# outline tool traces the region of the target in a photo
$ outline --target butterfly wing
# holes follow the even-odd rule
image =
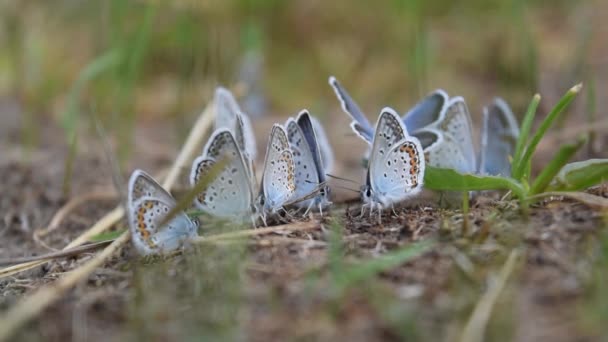
[[[511,164],[509,158],[513,156],[517,139],[519,135],[519,128],[517,122],[513,113],[505,101],[497,97],[490,106],[484,108],[483,115],[483,125],[481,137],[479,169],[479,174],[510,176],[511,172]]]
[[[369,143],[371,143],[374,135],[374,129],[359,107],[346,91],[340,84],[335,77],[331,76],[329,82],[341,104],[343,111],[350,116],[353,120],[351,127],[356,134]]]
[[[283,127],[276,123],[272,128],[266,154],[264,165],[261,188],[262,193],[266,210],[275,210],[281,207],[286,201],[292,197],[296,190],[295,176],[294,157],[290,148],[287,135]]]
[[[295,181],[296,189],[294,194],[294,198],[300,198],[310,193],[320,183],[319,174],[315,160],[315,156],[319,161],[318,151],[315,147],[310,146],[302,130],[295,119],[289,118],[286,124],[288,137],[293,155],[295,170]]]
[[[395,203],[419,192],[422,188],[425,164],[420,143],[415,137],[409,136],[399,117],[395,111],[390,108],[383,108],[377,123],[368,171],[368,184],[382,204]]]
[[[251,127],[249,121],[247,117],[242,115],[237,115],[235,131],[235,139],[247,168],[247,171],[253,183],[255,183],[254,165],[253,167],[254,157],[251,156],[250,152],[247,152],[246,146],[251,146],[251,144],[248,140],[252,139],[255,140],[252,135]],[[249,130],[251,134],[245,134]],[[252,145],[255,146],[255,141]],[[247,136],[251,135],[251,137]]]
[[[234,135],[241,150],[245,152],[248,159],[254,160],[257,154],[256,142],[251,123],[248,117],[241,110],[232,93],[228,90],[222,87],[217,87],[215,95],[216,111],[215,130],[224,128],[229,129]]]
[[[330,144],[324,129],[320,122],[315,118],[311,116],[306,111],[308,119],[311,121],[311,129],[306,128],[301,124],[298,118],[298,123],[303,131],[310,145],[311,141],[314,138],[320,154],[320,158],[323,167],[320,169],[327,173],[332,173],[335,160],[333,152]]]
[[[148,174],[142,170],[137,169],[133,172],[130,178],[128,188],[128,202],[133,203],[143,197],[150,197],[157,198],[167,203],[174,205],[175,201],[173,197],[159,184]]]
[[[161,223],[165,220],[166,216],[175,205],[175,200],[165,191],[149,176],[141,170],[137,170],[132,174],[129,184],[128,206],[127,211],[132,240],[135,247],[140,254],[144,255],[169,252],[180,247],[184,241],[196,236],[197,226],[182,212],[178,213],[169,222],[161,227]]]
[[[220,217],[244,217],[251,212],[254,191],[250,173],[235,139],[229,130],[221,129],[214,133],[207,144],[204,154],[196,159],[193,164],[190,176],[190,184],[194,185],[203,178],[207,176],[214,165],[221,160],[225,160],[225,165],[209,184],[205,190],[195,198],[196,206],[212,215]]]
[[[413,133],[439,120],[441,114],[449,99],[447,93],[441,89],[437,89],[424,98],[420,101],[404,115],[401,118],[410,132]]]
[[[215,92],[215,96],[214,98],[216,111],[215,124],[215,129],[227,128],[232,130],[235,122],[237,113],[241,111],[234,97],[231,92],[227,89],[222,87],[218,87]]]
[[[465,102],[461,96],[450,99],[438,122],[428,126],[424,130],[439,132],[443,137],[441,144],[433,144],[431,148],[426,148],[425,152],[428,156],[430,165],[438,167],[454,169],[463,173],[471,173],[477,170],[475,151],[472,139],[472,126],[469,112]]]

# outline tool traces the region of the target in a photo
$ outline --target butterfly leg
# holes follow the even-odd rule
[[[361,206],[361,213],[359,217],[358,218],[358,219],[362,219],[364,216],[365,209],[366,205],[365,204]]]

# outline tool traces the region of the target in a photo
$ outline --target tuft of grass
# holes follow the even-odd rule
[[[587,143],[587,138],[583,136],[584,137],[579,138],[577,142],[570,144],[562,145],[552,160],[545,166],[541,172],[535,179],[530,188],[530,195],[534,195],[543,192],[558,173],[582,146]]]
[[[512,164],[512,172],[513,178],[517,179],[521,179],[520,169],[523,167],[520,165],[527,141],[533,124],[537,109],[541,99],[541,97],[539,94],[535,94],[532,99],[528,107],[521,125],[520,134],[516,142],[515,155],[514,153]]]
[[[539,143],[553,123],[575,98],[582,88],[582,84],[578,84],[573,87],[564,95],[541,123],[539,127],[532,137],[530,141],[527,145],[520,160],[516,160],[518,166],[514,174],[514,178],[519,179],[524,176],[524,172],[526,168],[531,162],[532,157]]]
[[[245,295],[243,283],[244,269],[247,256],[245,244],[233,244],[227,245],[206,245],[180,257],[165,259],[151,259],[133,264],[134,278],[127,314],[126,337],[141,340],[162,337],[167,340],[218,341],[243,340],[242,309]]]
[[[574,143],[563,145],[551,161],[546,165],[535,179],[530,178],[531,161],[536,148],[551,126],[560,115],[574,99],[581,89],[582,85],[578,84],[570,89],[559,101],[542,122],[528,143],[528,137],[540,99],[539,94],[533,97],[523,121],[512,164],[513,177],[489,176],[462,174],[454,170],[438,168],[427,166],[425,173],[425,187],[433,190],[444,191],[471,191],[494,190],[508,190],[520,200],[522,210],[526,211],[529,200],[540,198],[544,191],[577,191],[598,184],[608,179],[608,160],[601,159],[569,164],[566,164],[588,140],[585,136],[580,138]],[[582,198],[580,195],[572,198]]]

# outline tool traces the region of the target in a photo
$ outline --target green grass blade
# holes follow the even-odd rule
[[[529,144],[528,144],[522,157],[519,163],[518,168],[514,174],[515,176],[519,175],[521,177],[525,167],[530,161],[540,141],[544,136],[552,124],[569,105],[580,91],[582,87],[582,84],[578,84],[570,89],[561,99],[542,122],[538,129],[532,137]]]
[[[189,208],[193,201],[195,197],[205,190],[210,183],[215,179],[224,167],[230,161],[224,157],[214,164],[210,169],[208,174],[203,177],[178,201],[175,207],[170,210],[158,226],[163,226],[173,219],[177,214]]]
[[[522,175],[517,173],[520,168],[521,160],[531,129],[537,110],[539,103],[541,98],[539,94],[535,94],[532,100],[529,105],[521,125],[520,132],[518,139],[516,143],[515,153],[513,157],[512,168],[512,172],[513,178],[520,180]]]
[[[374,276],[381,272],[388,270],[411,260],[421,255],[429,250],[436,242],[430,240],[426,240],[414,243],[396,251],[392,251],[374,259],[359,262],[354,265],[347,266],[340,272],[338,280],[338,291],[341,292],[348,288]]]
[[[510,190],[519,198],[525,198],[525,189],[514,179],[496,176],[483,176],[468,174],[462,174],[452,169],[446,169],[433,167],[427,165],[424,178],[425,188],[433,190],[444,191],[469,191],[492,190]]]
[[[120,229],[120,230],[108,232],[104,232],[93,236],[87,241],[91,242],[99,242],[113,240],[117,239],[120,236],[127,230],[125,229]]]
[[[105,72],[115,67],[120,63],[122,56],[118,50],[112,50],[96,58],[85,67],[80,73],[77,79],[72,86],[66,98],[66,110],[62,113],[61,122],[69,148],[65,163],[65,169],[62,188],[64,196],[69,195],[73,170],[73,162],[78,151],[77,137],[76,130],[77,132],[80,95],[87,84]]]
[[[579,149],[586,143],[587,139],[582,136],[576,143],[563,145],[552,160],[548,163],[534,181],[529,192],[532,195],[538,194],[546,190],[547,187],[553,179]]]
[[[565,165],[559,172],[552,183],[549,188],[552,191],[574,191],[586,189],[592,186],[608,181],[608,159],[592,159],[584,161],[576,162]]]

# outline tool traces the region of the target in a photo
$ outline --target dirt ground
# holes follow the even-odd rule
[[[190,339],[267,341],[272,340],[350,340],[354,341],[399,340],[451,341],[457,339],[477,303],[513,248],[522,252],[514,272],[493,311],[486,336],[494,341],[594,341],[606,336],[589,317],[588,297],[606,223],[602,212],[573,201],[557,199],[533,205],[526,219],[515,202],[501,201],[498,195],[487,193],[474,198],[465,223],[460,210],[438,209],[433,200],[415,204],[384,214],[380,225],[376,218],[360,217],[360,205],[349,192],[336,190],[335,205],[323,221],[322,229],[285,235],[261,236],[237,243],[207,245],[168,260],[139,260],[130,246],[115,255],[77,287],[18,332],[16,340],[119,340],[152,337],[156,340]],[[113,198],[92,199],[66,216],[58,229],[36,242],[34,232],[48,225],[54,214],[69,200],[61,195],[65,150],[58,127],[49,122],[41,138],[41,149],[33,151],[20,150],[15,132],[19,117],[14,105],[5,99],[3,106],[7,124],[2,128],[1,146],[9,146],[0,156],[0,258],[27,256],[50,252],[44,245],[60,249],[119,203]],[[332,233],[340,236],[344,268],[424,240],[437,242],[421,256],[337,291],[333,288]],[[13,277],[0,279],[0,309],[4,311],[38,288],[49,283],[91,258],[92,253],[52,262]],[[162,123],[145,123],[137,127],[135,154],[129,164],[154,172],[168,166],[176,152],[162,146],[175,146],[175,137],[162,130]],[[75,163],[72,197],[100,190],[113,190],[110,173],[98,144],[93,138],[84,145]],[[354,158],[344,157],[338,172],[357,178]],[[608,185],[589,190],[608,199]],[[203,223],[202,235],[219,228]],[[350,143],[341,143],[337,149],[342,149]]]

